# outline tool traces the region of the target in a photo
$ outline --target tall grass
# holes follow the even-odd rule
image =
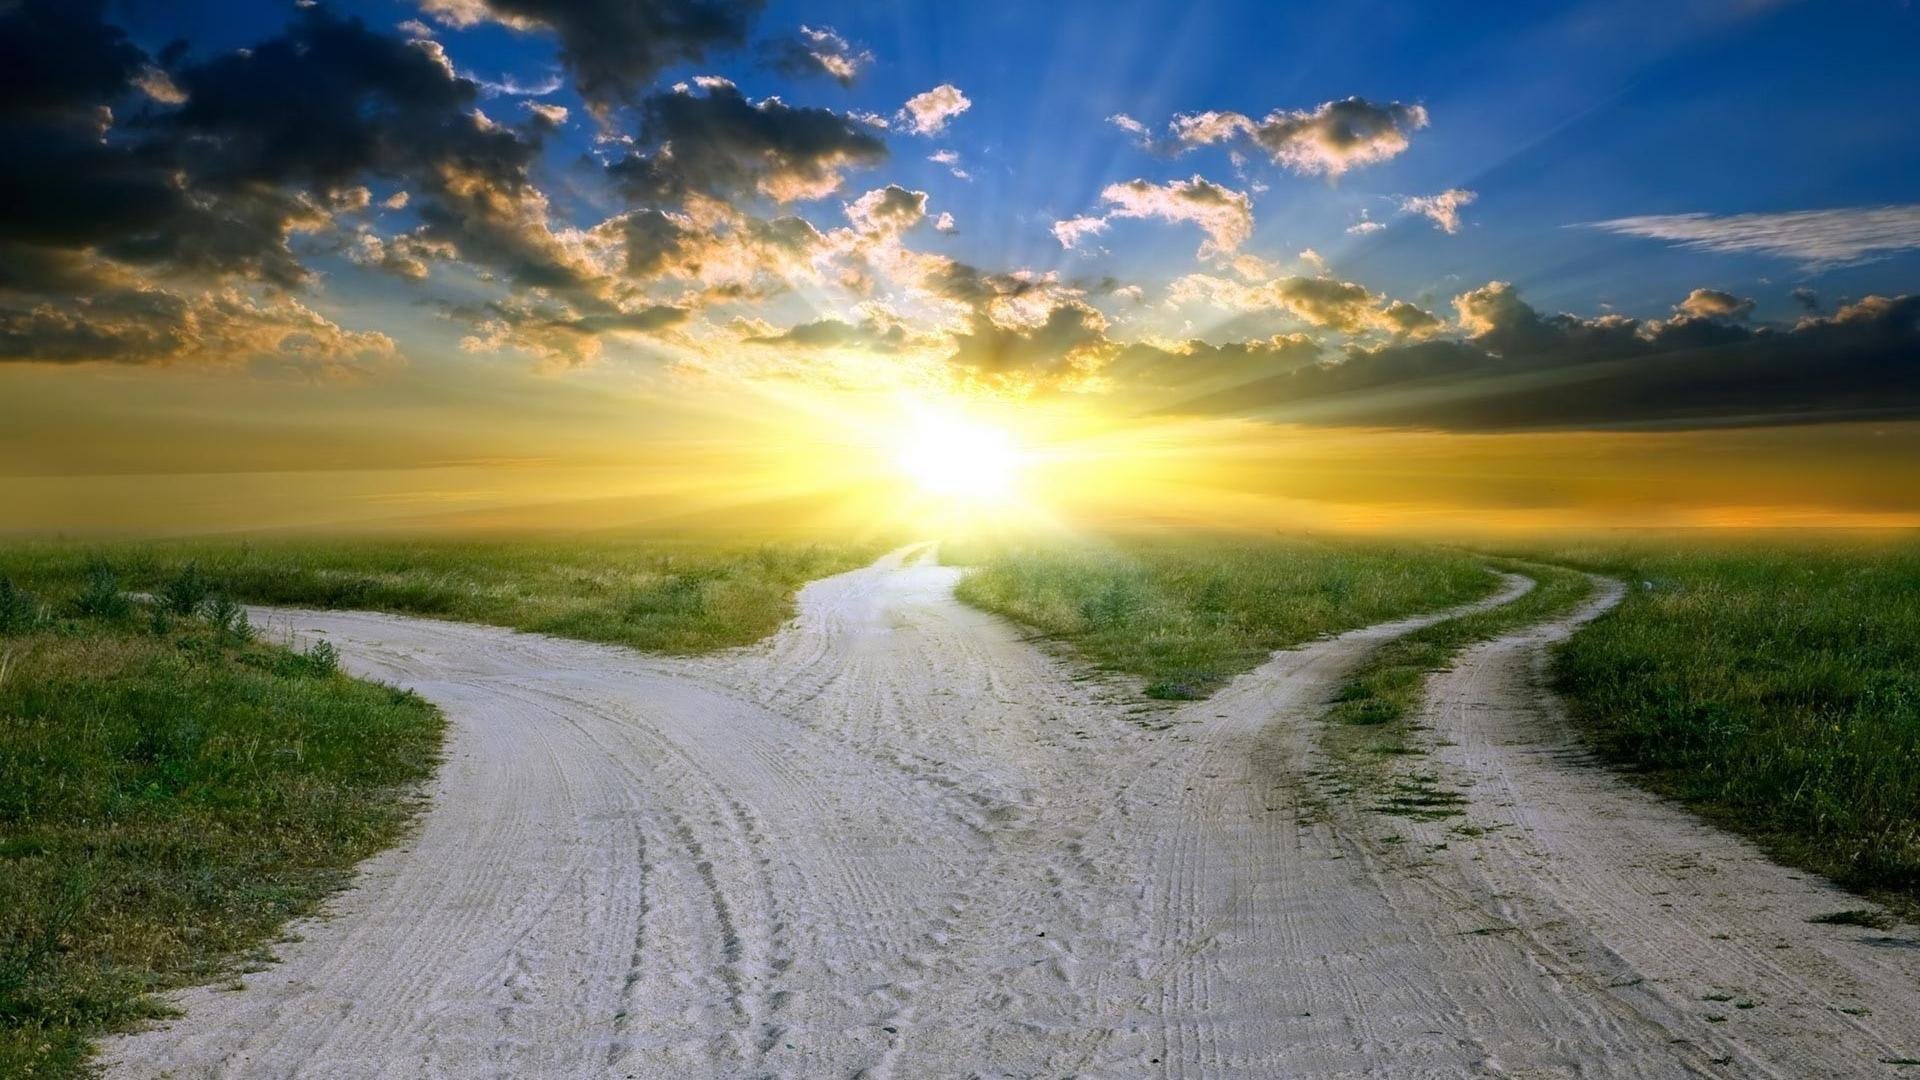
[[[802,583],[866,564],[882,550],[881,544],[724,543],[690,540],[358,539],[156,543],[80,546],[37,543],[0,548],[0,563],[24,589],[37,589],[43,580],[68,580],[88,566],[106,566],[117,587],[154,591],[166,608],[196,603],[218,593],[262,604],[379,610],[479,622],[671,653],[691,653],[754,642],[778,627],[792,613],[792,595]]]
[[[434,709],[408,694],[341,676],[328,650],[300,654],[253,640],[231,605],[208,595],[186,606],[184,588],[140,611],[120,591],[121,574],[109,563],[77,559],[37,568],[33,597],[0,566],[0,1077],[64,1077],[85,1073],[91,1038],[156,1014],[152,991],[215,977],[346,880],[354,863],[393,841],[413,811],[415,786],[431,773],[443,725]]]
[[[1889,893],[1911,907],[1920,903],[1920,543],[1895,544],[1686,544],[1620,543],[1563,547],[1542,556],[1618,575],[1632,586],[1623,604],[1571,640],[1555,658],[1555,682],[1600,750],[1656,788],[1757,839],[1781,857],[1854,888]]]
[[[1489,592],[1495,583],[1476,557],[1435,548],[1289,537],[1262,538],[1188,536],[942,549],[946,562],[979,567],[959,586],[962,599],[1073,643],[1087,657],[1104,667],[1144,677],[1149,696],[1173,699],[1202,698],[1232,676],[1256,666],[1273,650],[1366,624],[1464,602]]]

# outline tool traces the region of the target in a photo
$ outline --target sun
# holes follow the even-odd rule
[[[1006,502],[1016,497],[1026,455],[1010,432],[957,413],[927,409],[916,410],[909,425],[903,430],[895,461],[898,470],[924,495],[956,502],[982,504]]]

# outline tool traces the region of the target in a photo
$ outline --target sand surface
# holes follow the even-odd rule
[[[447,757],[417,836],[365,864],[358,882],[239,990],[203,987],[175,995],[183,1018],[106,1044],[113,1077],[805,1077],[1920,1076],[1887,1060],[1920,1056],[1920,945],[1909,932],[1808,924],[1807,917],[1862,905],[1629,787],[1583,758],[1538,682],[1545,647],[1618,597],[1613,585],[1575,618],[1482,645],[1433,682],[1416,755],[1368,764],[1317,719],[1343,673],[1371,647],[1428,619],[1372,628],[1280,653],[1209,700],[1174,708],[1143,703],[1127,683],[1096,677],[950,595],[958,575],[915,549],[804,589],[798,619],[761,646],[700,659],[668,659],[491,628],[364,613],[258,611],[260,624],[337,644],[350,671],[413,688],[443,707],[451,723]],[[1463,813],[1428,822],[1380,812],[1378,792],[1404,782],[1461,793]]]

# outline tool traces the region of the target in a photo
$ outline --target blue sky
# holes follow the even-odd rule
[[[1581,223],[1649,214],[1773,212],[1915,202],[1920,171],[1920,13],[1899,2],[1771,3],[1760,0],[1627,1],[1578,4],[1023,3],[1005,4],[775,2],[758,19],[757,37],[803,24],[831,27],[875,58],[854,87],[790,79],[726,52],[667,71],[662,81],[710,71],[735,79],[750,96],[890,115],[906,97],[943,82],[959,86],[974,103],[939,139],[894,139],[889,163],[852,183],[884,180],[923,190],[965,224],[941,249],[981,265],[1057,268],[1064,273],[1169,279],[1191,262],[1192,237],[1152,222],[1130,222],[1093,257],[1061,251],[1047,230],[1051,221],[1097,208],[1102,187],[1135,176],[1167,181],[1199,173],[1229,186],[1268,185],[1254,200],[1257,231],[1248,249],[1273,259],[1311,247],[1337,272],[1398,296],[1435,295],[1495,278],[1517,282],[1536,305],[1591,314],[1609,305],[1634,314],[1659,314],[1693,287],[1709,285],[1756,298],[1760,314],[1784,319],[1798,312],[1789,291],[1807,285],[1835,298],[1901,290],[1920,264],[1912,250],[1856,265],[1816,266],[1789,257],[1716,254],[1580,228]],[[1330,181],[1290,175],[1257,161],[1238,171],[1216,147],[1169,158],[1142,151],[1105,120],[1120,111],[1157,124],[1180,112],[1230,108],[1253,116],[1353,96],[1425,104],[1433,121],[1398,158]],[[122,10],[139,39],[155,48],[183,36],[202,52],[271,36],[286,18],[277,4],[135,3]],[[465,74],[526,85],[561,84],[539,99],[580,107],[548,35],[482,26],[440,33]],[[1395,215],[1393,198],[1453,187],[1478,193],[1458,236]],[[549,174],[560,179],[590,146],[590,126],[576,123],[548,153]],[[382,28],[422,14],[408,2],[329,3]],[[968,182],[924,157],[937,148],[958,152]],[[1391,227],[1364,238],[1345,234],[1363,210]],[[827,225],[836,215],[832,200],[799,211]],[[582,221],[606,209],[583,201],[572,209]]]

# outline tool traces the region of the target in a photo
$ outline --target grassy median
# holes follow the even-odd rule
[[[53,544],[17,545],[0,553],[24,585],[72,579],[91,559],[107,558],[132,589],[156,589],[191,568],[219,589],[244,601],[285,606],[377,610],[476,622],[670,653],[693,653],[758,641],[792,615],[794,592],[805,582],[865,565],[886,548],[881,542],[825,544],[736,542],[705,539],[423,539],[201,541],[81,546]]]
[[[962,599],[1069,642],[1099,666],[1143,677],[1149,696],[1172,699],[1202,698],[1236,674],[1258,665],[1274,650],[1352,628],[1465,602],[1488,593],[1496,583],[1476,556],[1448,550],[1393,544],[1286,537],[1145,536],[1105,540],[942,548],[945,562],[978,567],[959,586]]]

